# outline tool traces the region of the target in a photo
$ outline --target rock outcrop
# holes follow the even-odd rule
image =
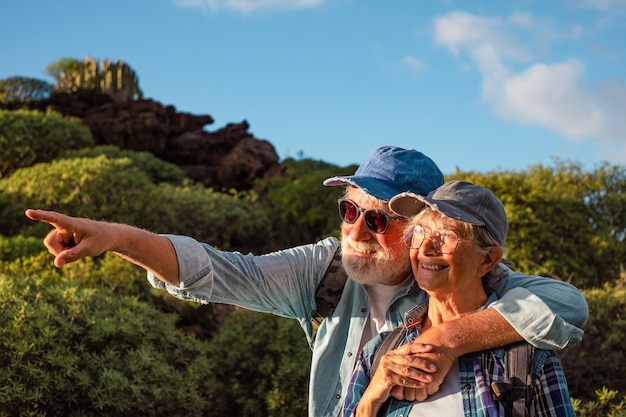
[[[254,179],[275,175],[281,171],[278,156],[273,146],[268,141],[256,139],[248,132],[249,126],[246,121],[230,124],[213,132],[204,131],[205,126],[214,122],[211,116],[177,112],[173,106],[165,106],[155,101],[146,99],[124,102],[115,101],[108,95],[94,91],[84,90],[72,94],[64,93],[53,94],[49,99],[33,102],[29,107],[43,111],[50,109],[65,115],[80,118],[90,129],[97,144],[108,144],[135,151],[147,151],[164,160],[180,166],[190,177],[206,186],[221,190],[234,188],[240,190],[250,189]]]

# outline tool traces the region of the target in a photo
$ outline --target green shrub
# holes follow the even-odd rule
[[[560,354],[572,396],[588,402],[595,399],[598,387],[605,387],[622,392],[626,392],[626,352],[624,348],[626,341],[626,289],[623,281],[610,284],[606,284],[603,288],[583,290],[583,294],[589,304],[590,317],[584,328],[585,333],[582,342],[575,346],[564,351]]]
[[[107,253],[96,258],[88,258],[66,265],[62,268],[56,268],[53,264],[53,256],[44,249],[40,238],[28,238],[37,240],[38,245],[44,250],[32,256],[25,256],[8,261],[0,262],[0,272],[11,275],[23,274],[30,276],[36,276],[39,281],[53,283],[63,282],[69,285],[78,285],[84,288],[103,289],[110,291],[114,294],[144,299],[145,300],[149,298],[148,294],[150,287],[146,279],[146,272],[141,268],[135,266],[112,253]]]
[[[283,165],[286,171],[284,175],[257,181],[254,188],[265,200],[274,226],[272,230],[273,250],[297,245],[310,243],[329,236],[339,236],[339,229],[341,221],[337,209],[337,200],[342,190],[338,187],[323,187],[323,181],[330,177],[338,175],[352,175],[357,167],[340,168],[325,163],[309,160],[287,160]]]
[[[234,250],[264,252],[271,229],[277,225],[272,224],[265,208],[257,202],[256,196],[251,192],[229,194],[215,191],[204,187],[200,184],[194,184],[178,187],[162,184],[156,194],[158,203],[150,207],[150,217],[161,219],[157,225],[153,225],[153,229],[160,232],[187,235],[225,250]]]
[[[175,329],[176,316],[164,314],[147,304],[128,297],[114,295],[108,291],[83,288],[71,284],[41,280],[23,275],[9,275],[2,273],[0,277],[0,344],[0,416],[36,415],[41,416],[117,416],[124,415],[163,416],[206,415],[211,407],[208,401],[207,381],[211,380],[208,364],[206,344]]]
[[[515,268],[521,272],[558,278],[582,288],[600,287],[609,278],[618,278],[626,255],[626,218],[623,214],[626,210],[626,166],[602,164],[592,171],[583,170],[581,164],[556,161],[553,166],[535,165],[522,172],[509,171],[482,173],[464,173],[458,171],[448,179],[467,180],[487,187],[501,198],[507,210],[510,226],[506,244],[508,259],[514,262]]]
[[[40,238],[32,237],[27,237],[20,235],[12,237],[0,236],[0,261],[9,261],[38,254],[46,250]]]
[[[39,208],[58,211],[65,214],[130,224],[157,232],[189,235],[225,249],[262,250],[272,226],[264,208],[257,204],[253,193],[228,194],[216,192],[197,184],[187,183],[181,187],[165,183],[157,185],[129,158],[110,158],[102,155],[92,158],[61,159],[20,169],[10,177],[0,181],[0,204],[3,200],[8,203],[0,207],[3,216],[0,220],[0,233],[9,236],[19,234],[42,236],[50,229],[47,224],[30,222],[23,213],[26,208]]]
[[[285,417],[306,415],[307,405],[308,379],[311,353],[301,328],[296,321],[271,315],[240,310],[235,312],[226,320],[220,332],[210,343],[209,356],[220,360],[210,361],[209,366],[214,377],[210,386],[212,407],[208,416],[220,417],[229,415]]]
[[[94,147],[68,151],[63,153],[59,158],[68,159],[93,158],[103,155],[110,159],[115,159],[126,158],[132,160],[132,165],[148,175],[151,181],[156,184],[166,182],[175,185],[182,185],[185,180],[185,176],[182,170],[178,166],[164,161],[147,152],[139,152],[121,149],[112,145],[102,145]]]
[[[279,417],[306,414],[310,351],[298,322],[266,314],[238,311],[231,315],[214,338],[204,343],[175,329],[182,319],[177,315],[165,314],[127,294],[137,293],[136,284],[141,281],[147,286],[143,272],[134,273],[128,263],[113,255],[77,262],[58,269],[51,266],[49,255],[43,254],[0,264],[0,341],[0,416],[26,415],[27,410],[45,410],[46,416],[171,415],[193,415],[218,416],[230,415]]]
[[[53,112],[45,113],[37,111],[21,110],[9,111],[0,109],[0,177],[6,177],[19,168],[29,166],[38,162],[44,162],[52,160],[64,150],[81,148],[93,145],[93,139],[90,130],[78,119],[71,120],[63,118],[61,114]]]
[[[149,204],[151,191],[154,187],[147,175],[132,165],[132,161],[128,159],[109,159],[104,157],[61,160],[38,164],[18,170],[10,177],[0,181],[0,190],[11,202],[11,208],[18,211],[5,213],[6,218],[0,220],[0,233],[10,236],[33,229],[29,234],[43,235],[48,229],[46,224],[27,221],[23,213],[26,208],[44,208],[83,217],[112,220],[123,223],[145,224],[140,221],[141,215]]]
[[[595,391],[597,399],[585,402],[578,399],[572,399],[572,402],[575,414],[579,417],[626,417],[626,396],[618,397],[618,391],[602,387],[603,388]]]

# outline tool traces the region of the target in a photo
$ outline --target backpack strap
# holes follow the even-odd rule
[[[505,379],[501,382],[494,382],[490,385],[496,399],[504,405],[505,413],[505,417],[524,417],[530,415],[530,408],[534,399],[534,376],[532,367],[534,362],[535,351],[535,347],[524,341],[510,346],[505,357]]]
[[[313,339],[314,339],[318,329],[324,319],[331,314],[339,303],[347,278],[347,274],[344,269],[341,262],[341,246],[339,246],[325,273],[316,290],[315,298],[316,302],[316,309],[313,313],[311,320],[313,331]]]
[[[389,351],[397,348],[402,342],[405,336],[406,336],[407,330],[405,326],[399,326],[387,334],[377,348],[374,355],[370,372],[370,375],[374,375],[377,368],[383,355]]]

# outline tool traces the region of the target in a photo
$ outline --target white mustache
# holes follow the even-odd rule
[[[366,242],[358,242],[353,240],[349,237],[344,238],[345,243],[353,249],[359,252],[370,253],[379,251],[383,248],[378,243],[374,241]]]

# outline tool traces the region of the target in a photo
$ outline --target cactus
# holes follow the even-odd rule
[[[55,89],[62,91],[76,91],[80,89],[89,89],[106,93],[110,95],[117,101],[130,101],[143,98],[143,93],[139,87],[138,77],[135,72],[129,65],[122,61],[113,62],[106,59],[99,61],[92,57],[88,56],[82,61],[71,59],[64,59],[48,66],[48,72],[55,77],[57,82]]]

